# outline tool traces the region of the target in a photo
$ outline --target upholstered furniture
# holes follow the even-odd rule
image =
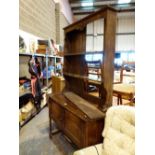
[[[109,108],[106,114],[105,123],[104,129],[102,135],[104,137],[103,144],[94,145],[90,147],[85,148],[77,151],[75,151],[73,155],[134,155],[135,153],[135,111],[134,107],[126,106],[114,106],[110,108]]]

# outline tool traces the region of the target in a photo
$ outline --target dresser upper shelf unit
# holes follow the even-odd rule
[[[102,9],[64,28],[65,39],[64,40],[64,66],[63,70],[66,83],[66,90],[71,91],[91,102],[98,102],[99,106],[103,109],[112,105],[112,93],[113,75],[114,69],[113,65],[115,52],[116,25],[117,18],[116,14],[116,10],[111,7],[107,6]],[[85,97],[90,95],[86,91],[86,86],[89,84],[93,84],[98,86],[100,90],[100,95],[96,101],[91,97]],[[87,62],[86,57],[90,55],[94,55],[96,54],[101,54],[102,58],[100,68],[98,66],[89,66]],[[96,69],[100,69],[101,73],[95,75],[100,76],[100,81],[96,80],[97,84],[95,82],[95,80],[90,82],[88,74],[88,68],[96,72]],[[90,77],[96,74],[91,72],[89,73]],[[99,31],[104,35],[98,35]],[[96,28],[95,25],[96,23],[99,23]],[[88,35],[92,32],[93,36]],[[97,48],[98,46],[102,48]],[[91,24],[93,27],[91,28]],[[100,26],[98,30],[99,24]],[[89,31],[88,27],[90,28]],[[95,37],[91,38],[88,37]]]

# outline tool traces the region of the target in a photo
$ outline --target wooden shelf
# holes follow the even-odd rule
[[[101,62],[97,60],[95,61],[85,61],[89,64],[92,64],[90,63],[95,64],[100,64]]]
[[[87,74],[97,75],[101,75],[101,73],[94,73],[90,72]]]
[[[101,81],[91,79],[86,76],[82,76],[78,74],[67,73],[65,72],[63,73],[66,77],[67,76],[75,78],[83,79],[88,80],[89,83],[95,83],[100,85],[101,83]]]
[[[82,53],[80,52],[78,53],[65,53],[64,56],[74,56],[81,55],[85,55],[85,53],[83,51]]]
[[[89,84],[96,85],[101,85],[103,83],[101,81],[89,79],[89,81],[88,79]]]
[[[62,73],[66,76],[68,76],[81,79],[88,79],[88,77],[86,76],[82,76],[78,74],[69,73],[65,72]]]
[[[86,54],[91,54],[89,55],[94,54],[104,54],[104,51],[86,51],[85,55]]]
[[[103,54],[105,52],[101,51],[93,51],[91,52],[86,52],[72,53],[65,53],[64,56],[73,56],[84,55],[91,54],[89,55],[94,54]]]
[[[88,68],[96,69],[100,69],[100,67],[94,67],[96,66],[92,67],[94,66],[88,66]]]

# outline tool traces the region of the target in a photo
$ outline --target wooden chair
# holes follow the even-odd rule
[[[135,98],[135,88],[134,84],[129,84],[123,83],[123,72],[125,69],[122,65],[120,72],[120,81],[118,82],[114,82],[113,85],[113,96],[116,96],[117,98],[117,105],[122,105],[122,101],[123,99],[131,101],[129,103],[133,103],[133,98]],[[129,105],[131,104],[127,104]]]

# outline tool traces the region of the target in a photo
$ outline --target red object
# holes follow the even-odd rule
[[[23,84],[27,81],[25,80],[19,80],[20,85],[21,84]]]

